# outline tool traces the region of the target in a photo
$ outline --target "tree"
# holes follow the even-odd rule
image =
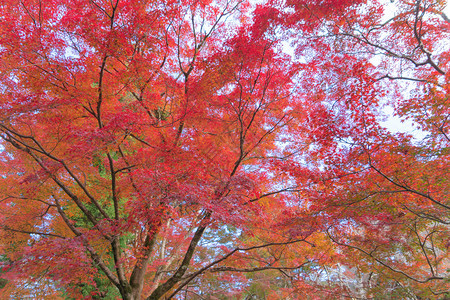
[[[444,298],[448,289],[448,209],[448,52],[441,43],[448,37],[449,23],[441,2],[398,1],[398,13],[386,21],[382,3],[375,1],[322,1],[270,2],[254,7],[247,1],[71,1],[7,0],[0,5],[0,75],[1,185],[0,245],[5,285],[0,291],[1,295],[48,297],[148,299],[177,298],[280,298],[347,296],[377,297],[388,290],[393,297]],[[427,136],[420,141],[415,136],[386,129],[381,118],[386,107],[391,107],[399,118],[410,119]],[[294,47],[295,57],[284,52],[288,42]]]
[[[442,47],[448,37],[449,20],[442,10],[445,3],[428,1],[395,1],[382,7],[379,2],[343,1],[335,5],[323,6],[323,2],[287,2],[290,10],[272,20],[286,26],[293,26],[297,54],[312,67],[304,72],[302,84],[311,97],[310,103],[319,103],[304,131],[310,133],[315,145],[304,157],[320,162],[316,168],[317,184],[303,186],[314,212],[321,214],[320,219],[329,238],[341,248],[345,257],[351,260],[346,266],[371,275],[366,283],[366,297],[378,292],[392,291],[392,297],[408,298],[448,298],[448,226],[449,222],[448,181],[448,93],[448,47]],[[381,117],[387,108],[393,109],[393,115],[403,121],[409,121],[420,133],[413,134],[385,129]],[[312,52],[308,44],[314,41],[318,50]],[[377,280],[370,282],[372,275],[377,275]],[[361,263],[355,266],[355,255]],[[298,172],[294,166],[292,173]]]

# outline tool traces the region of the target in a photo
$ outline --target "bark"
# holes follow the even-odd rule
[[[180,282],[183,276],[186,272],[188,268],[196,247],[202,236],[207,226],[207,224],[202,223],[197,229],[191,241],[187,251],[183,260],[180,266],[171,278],[167,280],[164,284],[160,285],[146,300],[155,300],[159,299],[179,282]],[[208,212],[203,219],[203,221],[208,220],[211,214],[212,213]]]

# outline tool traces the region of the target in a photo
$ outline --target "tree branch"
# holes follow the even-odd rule
[[[208,211],[203,218],[193,237],[187,250],[183,260],[180,266],[172,277],[163,284],[158,287],[146,300],[156,300],[158,299],[172,288],[176,284],[180,281],[187,270],[189,266],[192,257],[195,251],[195,249],[203,234],[207,226],[206,222],[210,217],[212,213]]]

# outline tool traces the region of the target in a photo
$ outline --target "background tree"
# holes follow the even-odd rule
[[[394,297],[407,298],[444,298],[448,289],[448,227],[449,223],[448,180],[448,93],[448,50],[449,24],[447,16],[442,11],[446,3],[435,1],[400,1],[363,3],[359,1],[343,1],[335,4],[300,1],[286,4],[290,9],[279,8],[278,16],[272,18],[274,24],[292,28],[290,39],[295,46],[296,58],[309,67],[302,74],[300,82],[311,103],[317,103],[303,131],[309,133],[313,146],[303,153],[303,158],[311,160],[308,171],[315,162],[316,184],[297,181],[305,193],[312,214],[316,214],[328,236],[350,260],[342,263],[351,269],[367,274],[364,298],[388,291]],[[383,115],[391,115],[405,123],[400,130],[394,131],[383,122]],[[292,178],[298,177],[298,167],[293,167]]]

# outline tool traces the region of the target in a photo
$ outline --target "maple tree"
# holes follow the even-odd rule
[[[204,298],[275,299],[349,297],[433,298],[445,299],[448,288],[449,269],[448,132],[449,102],[448,41],[450,25],[443,1],[292,1],[255,4],[243,0],[195,1],[100,1],[7,0],[0,3],[0,129],[2,137],[0,159],[0,238],[1,270],[0,295],[7,297],[121,299]],[[387,112],[420,128],[420,135],[388,129],[383,119]]]
[[[387,290],[397,297],[445,298],[448,290],[448,121],[448,46],[448,18],[440,11],[445,3],[424,1],[404,2],[391,3],[390,12],[375,2],[343,8],[329,6],[322,10],[315,7],[313,3],[292,3],[291,22],[301,32],[310,37],[309,41],[299,38],[297,51],[316,71],[319,65],[321,75],[305,72],[307,79],[303,81],[306,90],[313,91],[314,99],[319,95],[320,119],[316,111],[307,126],[321,136],[328,131],[327,139],[319,139],[314,135],[316,146],[307,156],[320,163],[316,169],[321,182],[306,191],[313,210],[321,213],[320,219],[329,238],[340,247],[348,260],[345,265],[353,269],[354,277],[365,273],[366,294],[356,295],[365,298],[377,291],[382,294]],[[421,132],[422,136],[391,132],[382,126],[380,115],[390,105],[398,118],[411,121]],[[312,41],[319,44],[326,51],[310,54],[307,43]],[[355,257],[368,263],[354,264]],[[361,16],[362,7],[368,14]],[[379,277],[371,282],[372,274]]]

